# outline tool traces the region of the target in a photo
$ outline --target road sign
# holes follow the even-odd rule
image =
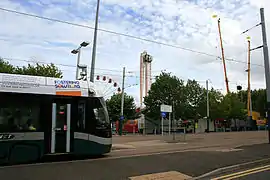
[[[166,117],[166,112],[161,112],[161,115],[163,118]]]
[[[121,121],[124,120],[124,116],[120,116],[120,119]]]
[[[172,111],[172,106],[163,104],[160,106],[160,111],[163,112],[167,112],[171,113]]]

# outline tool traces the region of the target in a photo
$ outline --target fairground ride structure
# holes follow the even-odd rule
[[[147,96],[149,89],[149,87],[151,87],[152,80],[151,79],[151,64],[153,59],[154,58],[145,51],[144,52],[140,54],[140,107],[142,107],[143,103],[143,97]]]

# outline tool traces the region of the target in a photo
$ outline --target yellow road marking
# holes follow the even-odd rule
[[[235,176],[228,178],[227,178],[223,180],[230,180],[241,177],[246,176],[252,174],[254,174],[265,171],[270,170],[270,166],[269,168],[262,169],[255,171],[254,171],[247,173],[241,174],[237,176]]]
[[[266,166],[259,167],[251,169],[250,169],[243,171],[238,172],[230,174],[215,178],[211,179],[212,180],[217,180],[227,178],[234,176],[241,175],[239,174],[247,173],[258,170],[268,168],[270,167],[270,165],[266,165]]]

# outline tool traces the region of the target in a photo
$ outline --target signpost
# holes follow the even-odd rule
[[[119,135],[122,136],[123,124],[124,116],[122,115],[120,116],[119,127],[118,125],[119,129],[118,127]]]
[[[124,116],[120,116],[120,120],[123,121],[124,120]]]
[[[163,104],[160,106],[161,115],[162,117],[161,124],[162,128],[161,126],[162,132],[162,137],[163,135],[164,128],[164,124],[163,120],[164,122],[164,117],[166,117],[166,113],[169,113],[169,133],[170,131],[170,127],[171,129],[170,124],[171,126],[170,120],[171,122],[170,117],[170,113],[172,113],[172,106]]]
[[[161,112],[161,115],[164,119],[166,116],[166,112]]]
[[[163,123],[165,116],[166,118],[166,112],[161,112],[162,119],[161,122],[162,135],[163,137],[163,130],[164,124],[163,126],[164,121]]]
[[[172,111],[172,107],[173,106],[169,105],[162,104],[160,107],[160,111],[162,112],[166,112],[171,113]]]

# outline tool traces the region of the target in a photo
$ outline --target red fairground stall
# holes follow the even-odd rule
[[[123,132],[130,133],[138,133],[138,121],[136,120],[127,120],[123,125]],[[119,127],[119,121],[116,121],[116,130],[118,133]]]

